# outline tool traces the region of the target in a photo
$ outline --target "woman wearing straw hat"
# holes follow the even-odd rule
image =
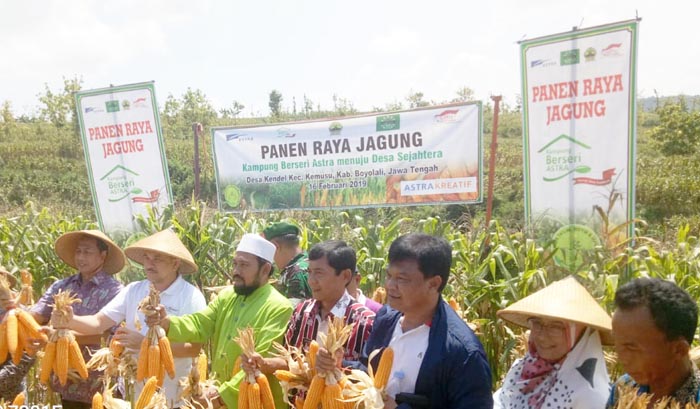
[[[612,345],[611,318],[587,291],[572,276],[554,283],[498,312],[498,316],[507,321],[530,329],[527,352],[524,358],[517,360],[506,375],[501,388],[494,395],[494,408],[603,408],[608,398],[610,382],[603,355],[602,343]]]
[[[119,328],[115,335],[115,339],[129,349],[138,357],[139,347],[148,329],[144,314],[138,310],[138,303],[148,295],[151,283],[160,293],[160,301],[170,314],[177,316],[196,312],[206,307],[204,296],[197,288],[183,279],[182,275],[196,272],[198,268],[191,254],[173,231],[166,229],[138,241],[125,249],[126,256],[143,266],[147,279],[131,283],[107,305],[95,315],[82,317],[73,317],[68,324],[68,329],[87,334],[100,333],[122,322],[126,324],[124,328]],[[179,399],[179,378],[187,376],[191,367],[192,358],[198,355],[202,344],[192,343],[172,343],[172,349],[175,365],[175,379],[165,378],[163,388],[169,407],[180,407],[185,403]],[[137,383],[135,393],[137,397],[143,387],[143,383]]]
[[[75,315],[88,315],[95,314],[117,295],[123,287],[112,275],[120,271],[125,264],[126,260],[123,252],[109,237],[99,230],[83,230],[64,233],[55,241],[55,252],[65,263],[77,270],[77,274],[54,283],[31,309],[31,313],[42,326],[49,321],[53,310],[53,296],[61,290],[69,291],[83,301],[74,307]],[[98,379],[101,372],[92,372],[86,381],[73,381],[69,379],[65,386],[61,386],[56,377],[52,375],[52,388],[61,395],[63,408],[90,408],[93,394],[102,388],[102,382]],[[91,336],[80,336],[76,339],[81,346],[84,358],[89,361],[92,352],[100,348],[101,333]]]

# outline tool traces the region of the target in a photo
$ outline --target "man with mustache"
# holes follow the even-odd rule
[[[245,233],[238,245],[233,260],[233,286],[225,288],[205,309],[196,313],[177,317],[170,316],[159,307],[159,313],[148,318],[148,325],[160,324],[172,342],[191,342],[204,343],[211,339],[212,343],[211,368],[215,378],[220,382],[218,387],[211,386],[205,393],[215,409],[225,406],[229,408],[237,408],[239,386],[244,377],[244,371],[232,373],[236,360],[242,353],[240,346],[234,339],[238,337],[240,330],[250,327],[254,329],[255,351],[263,356],[269,356],[273,341],[282,342],[292,311],[292,306],[289,300],[268,283],[272,270],[275,252],[275,245],[258,235]],[[276,407],[280,408],[285,407],[279,382],[269,379]],[[206,408],[207,404],[203,399],[200,403]]]

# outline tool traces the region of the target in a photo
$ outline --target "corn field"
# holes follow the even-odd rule
[[[512,231],[494,221],[489,224],[447,222],[436,217],[410,218],[408,212],[390,208],[346,211],[223,214],[206,207],[203,203],[193,203],[177,212],[172,209],[137,219],[142,231],[129,237],[115,238],[119,245],[125,247],[136,240],[167,227],[173,228],[192,253],[200,271],[187,277],[207,294],[207,288],[225,285],[229,282],[233,250],[243,233],[261,231],[270,223],[283,219],[300,225],[303,249],[328,239],[342,239],[357,250],[359,269],[363,276],[363,292],[370,293],[384,282],[387,250],[394,239],[409,232],[422,232],[445,237],[454,247],[452,273],[443,294],[446,299],[453,298],[457,301],[464,319],[472,324],[484,346],[493,372],[493,387],[497,388],[515,358],[521,355],[521,329],[508,326],[496,318],[497,311],[557,280],[574,273],[604,308],[611,312],[614,293],[618,286],[636,277],[647,276],[668,279],[683,287],[696,299],[700,299],[700,246],[696,232],[685,226],[678,229],[674,242],[660,242],[645,235],[645,223],[638,221],[635,238],[614,248],[598,247],[588,258],[581,270],[572,272],[554,265],[553,254],[558,250],[550,243],[541,244],[528,237],[525,231]],[[34,295],[42,295],[51,282],[75,273],[54,254],[53,244],[58,236],[66,232],[81,229],[97,228],[96,222],[80,217],[65,219],[45,209],[37,210],[30,202],[20,216],[0,219],[0,264],[13,273],[25,268],[33,272]],[[51,400],[29,373],[29,402],[47,402]],[[131,264],[117,276],[124,283],[142,279],[144,275],[137,265]]]

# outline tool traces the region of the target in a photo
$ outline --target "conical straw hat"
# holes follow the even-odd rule
[[[4,275],[7,280],[10,287],[14,287],[18,282],[17,278],[12,275],[6,268],[1,265],[0,266],[0,275]]]
[[[101,240],[108,246],[108,252],[104,263],[103,270],[109,274],[114,274],[122,270],[126,262],[126,258],[123,251],[106,235],[102,232],[98,230],[80,230],[66,233],[60,236],[56,241],[54,246],[56,254],[67,264],[72,267],[78,269],[75,260],[75,252],[79,241],[87,236]]]
[[[192,255],[173,231],[169,229],[165,229],[150,236],[146,237],[127,247],[124,251],[129,258],[140,264],[144,264],[146,251],[154,252],[177,258],[181,260],[179,271],[182,274],[189,274],[198,271],[198,267],[195,263]]]
[[[539,317],[547,319],[568,321],[585,325],[599,330],[603,344],[609,345],[613,343],[612,334],[611,319],[609,315],[590,294],[574,277],[572,276],[556,282],[514,303],[508,307],[496,313],[500,318],[523,327],[528,327],[527,320],[532,317]]]

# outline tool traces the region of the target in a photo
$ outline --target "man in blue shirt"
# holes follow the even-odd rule
[[[389,380],[386,389],[389,398],[385,403],[385,408],[439,408],[443,409],[492,408],[491,373],[482,345],[473,332],[443,299],[441,293],[447,283],[452,261],[451,247],[445,239],[423,234],[412,233],[398,238],[390,246],[388,258],[389,262],[386,284],[388,306],[381,309],[376,317],[372,332],[366,344],[361,363],[367,365],[367,358],[372,351],[389,346],[394,350],[394,359]],[[318,366],[325,365],[329,358],[320,354]],[[379,354],[371,364],[376,371]]]

